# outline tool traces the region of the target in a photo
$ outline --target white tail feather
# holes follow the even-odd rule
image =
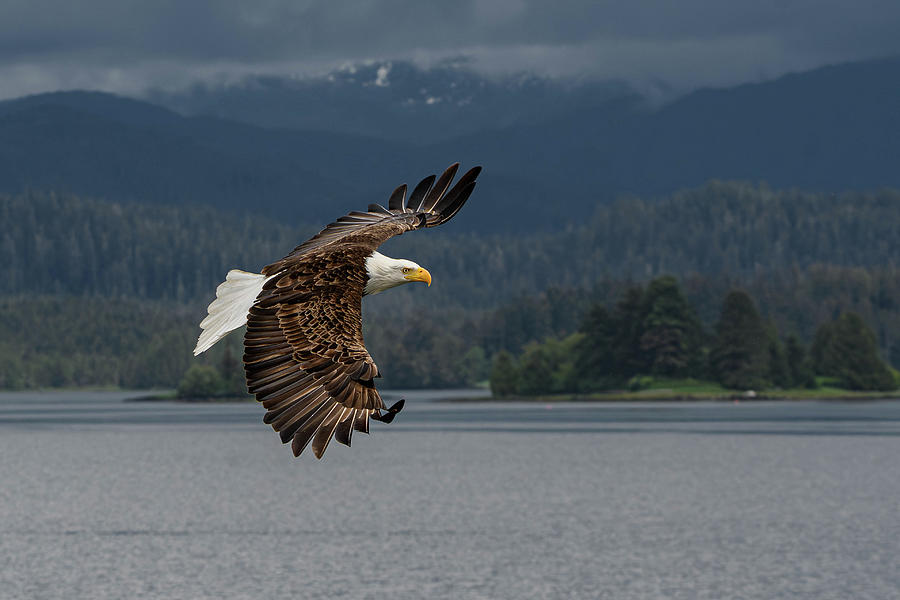
[[[225,279],[216,289],[216,298],[208,307],[208,315],[199,325],[203,329],[193,353],[196,356],[207,350],[228,333],[246,323],[249,311],[266,282],[270,277],[264,275],[238,270],[230,270]]]

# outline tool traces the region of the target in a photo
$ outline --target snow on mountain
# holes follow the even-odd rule
[[[372,61],[345,64],[323,76],[289,78],[254,75],[232,84],[199,84],[181,92],[149,92],[146,99],[186,115],[214,116],[269,127],[332,131],[365,135],[415,143],[430,143],[482,131],[553,119],[573,111],[592,107],[616,97],[638,97],[631,88],[620,82],[559,81],[526,74],[517,74],[499,78],[486,77],[472,71],[465,60],[447,61],[425,68],[406,61]]]

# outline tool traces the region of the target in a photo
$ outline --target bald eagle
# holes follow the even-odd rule
[[[267,410],[263,420],[279,433],[283,444],[289,441],[296,457],[312,442],[313,453],[320,459],[332,438],[349,447],[353,430],[369,433],[369,418],[390,423],[403,406],[403,399],[387,410],[375,386],[380,371],[365,347],[362,334],[361,298],[410,282],[432,283],[429,271],[410,260],[389,258],[376,251],[383,242],[406,231],[437,226],[453,218],[472,193],[481,167],[471,168],[450,188],[459,167],[458,163],[449,166],[439,178],[432,175],[422,180],[406,200],[407,185],[398,186],[388,199],[388,207],[370,203],[367,212],[349,212],[258,274],[233,269],[216,291],[216,298],[210,305],[193,355],[200,355],[228,333],[246,323],[243,360],[248,389]]]

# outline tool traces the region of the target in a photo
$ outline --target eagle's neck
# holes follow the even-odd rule
[[[376,251],[371,254],[366,260],[367,281],[364,290],[364,295],[372,295],[408,282],[400,275],[400,270],[405,261],[388,257]]]

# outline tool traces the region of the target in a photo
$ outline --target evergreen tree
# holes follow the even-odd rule
[[[652,280],[648,286],[643,298],[643,314],[640,341],[640,350],[643,355],[643,362],[653,374],[674,377],[687,375],[698,364],[700,333],[699,321],[683,295],[675,278],[670,276],[664,276]]]
[[[790,367],[789,366],[785,349],[779,338],[776,325],[773,321],[769,321],[767,329],[768,341],[767,345],[769,366],[768,373],[768,378],[771,383],[779,388],[786,389],[797,385],[793,379]]]
[[[835,326],[836,322],[833,320],[821,324],[817,329],[810,351],[813,367],[816,374],[823,375],[837,372],[840,368],[839,360],[833,351],[833,346]]]
[[[580,329],[583,336],[575,346],[575,370],[579,380],[580,388],[587,391],[605,389],[615,379],[615,361],[613,353],[613,344],[615,336],[615,324],[605,307],[598,303],[590,311],[582,323]]]
[[[642,335],[643,289],[639,286],[634,286],[627,289],[623,296],[616,304],[613,317],[615,333],[612,350],[616,373],[623,381],[636,374],[647,371],[647,367],[640,349],[640,340]]]
[[[792,334],[788,336],[785,345],[785,356],[793,387],[801,386],[809,388],[816,388],[816,383],[811,364],[805,349],[796,336]]]
[[[494,357],[490,378],[490,386],[493,396],[498,397],[503,397],[512,395],[516,393],[518,384],[519,372],[512,355],[505,350],[501,350]]]
[[[752,300],[746,292],[739,290],[734,290],[727,295],[723,303],[720,319],[716,327],[717,338],[710,354],[711,370],[723,386],[735,389],[760,389],[769,386],[767,376],[769,371],[768,338],[763,322]]]
[[[225,393],[240,395],[246,394],[247,390],[243,367],[235,357],[232,348],[234,342],[235,336],[232,337],[222,342],[225,346],[220,365],[220,374],[223,381],[223,388]]]
[[[883,361],[879,358],[875,334],[858,314],[850,312],[845,312],[829,326],[830,335],[823,336],[825,346],[819,350],[823,358],[822,363],[828,370],[823,374],[837,377],[844,388],[858,390],[895,390],[897,385],[891,372]]]

